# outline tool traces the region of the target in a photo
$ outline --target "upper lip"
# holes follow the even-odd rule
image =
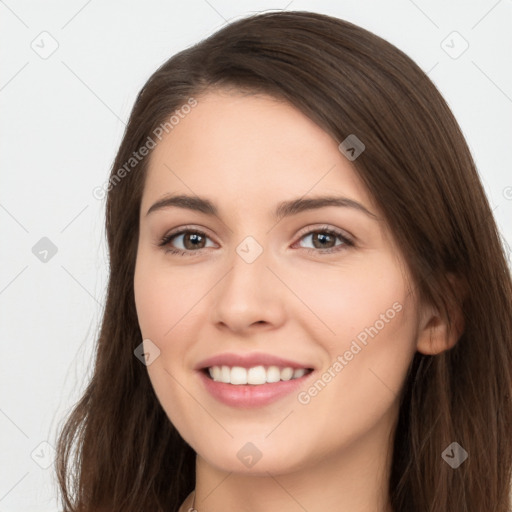
[[[201,361],[195,366],[195,370],[201,370],[215,366],[222,366],[250,368],[257,366],[277,366],[282,368],[289,367],[296,369],[306,368],[307,369],[313,369],[311,365],[305,364],[269,354],[261,353],[236,354],[234,353],[222,353]]]

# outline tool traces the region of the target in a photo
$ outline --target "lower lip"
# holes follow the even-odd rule
[[[295,391],[303,385],[305,380],[309,378],[314,372],[310,372],[302,377],[294,379],[259,385],[238,385],[228,384],[216,381],[208,377],[203,371],[199,371],[200,377],[209,393],[215,398],[224,404],[235,407],[241,407],[248,408],[264,406],[270,404]]]

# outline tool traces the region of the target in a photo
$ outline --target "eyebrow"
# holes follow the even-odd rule
[[[328,196],[319,196],[311,198],[300,198],[280,203],[276,208],[273,213],[274,218],[278,219],[290,216],[306,211],[332,206],[353,208],[375,219],[379,218],[360,203],[352,199],[344,197]],[[218,209],[213,202],[208,199],[197,196],[179,195],[171,195],[163,198],[153,204],[146,213],[146,216],[155,211],[172,207],[176,207],[200,212],[212,216],[218,216]]]

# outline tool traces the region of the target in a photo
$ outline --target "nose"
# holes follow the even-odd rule
[[[269,251],[264,249],[257,257],[255,251],[257,247],[249,245],[244,247],[241,243],[230,260],[230,268],[218,284],[212,291],[214,295],[212,299],[214,305],[212,309],[212,323],[221,329],[228,329],[239,334],[256,329],[275,329],[285,322],[285,303],[287,292],[286,286],[279,279]],[[244,251],[248,246],[250,250]]]

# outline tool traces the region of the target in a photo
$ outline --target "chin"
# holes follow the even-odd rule
[[[296,471],[307,465],[306,457],[294,449],[295,443],[290,443],[287,448],[282,444],[276,444],[257,440],[240,442],[239,438],[235,440],[230,439],[227,443],[213,443],[209,446],[199,447],[196,453],[210,465],[221,471],[254,476],[268,476],[268,473],[275,475]],[[216,448],[211,450],[213,444]]]

